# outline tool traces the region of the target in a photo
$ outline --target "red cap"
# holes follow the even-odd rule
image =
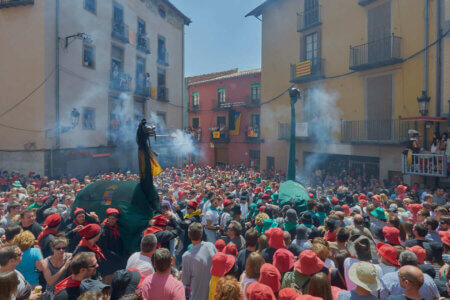
[[[408,250],[412,252],[416,255],[418,262],[418,264],[424,264],[425,259],[427,254],[425,249],[417,245],[416,246],[410,247],[406,247],[406,250]]]
[[[92,223],[83,227],[83,228],[78,231],[79,235],[80,235],[86,238],[86,239],[90,239],[96,236],[101,230],[101,229],[100,225],[93,223]]]
[[[399,238],[400,236],[400,231],[396,227],[388,226],[384,226],[382,229],[383,234],[387,242],[392,245],[400,245],[401,243]]]
[[[378,243],[376,246],[378,253],[384,258],[391,263],[395,265],[400,265],[399,261],[398,260],[398,255],[397,251],[393,246],[388,244]]]
[[[76,207],[74,211],[74,214],[75,218],[78,214],[82,213],[84,214],[86,213],[84,209],[82,208]]]
[[[283,248],[279,248],[274,254],[273,259],[273,265],[278,269],[280,273],[285,273],[292,269],[294,265],[294,260],[295,258],[293,253],[287,249]]]
[[[324,266],[324,262],[318,257],[316,253],[311,250],[305,250],[300,253],[298,260],[297,260],[294,265],[295,269],[296,270],[300,273],[306,275],[312,275],[321,271]]]
[[[409,204],[408,208],[413,215],[417,215],[417,213],[424,207],[420,204]]]
[[[372,197],[372,201],[373,200],[377,202],[380,202],[381,200],[381,199],[380,195],[373,195]]]
[[[235,257],[231,255],[228,255],[222,252],[217,252],[212,258],[212,266],[210,270],[211,275],[219,277],[222,277],[232,269],[235,263]]]
[[[287,247],[286,246],[284,239],[284,233],[282,229],[277,227],[273,228],[272,228],[266,231],[265,235],[269,238],[269,246],[276,249],[283,248]]]
[[[225,199],[223,203],[224,208],[225,207],[232,204],[232,201],[229,199]]]
[[[158,215],[154,217],[153,216],[152,220],[155,220],[154,225],[159,226],[167,226],[168,222],[166,217],[163,215]]]
[[[107,216],[114,215],[117,217],[120,215],[119,210],[115,208],[109,208],[106,210],[106,214]]]
[[[188,202],[187,206],[195,210],[199,209],[198,208],[199,203],[195,201],[192,201]]]
[[[265,284],[271,288],[274,293],[278,292],[280,288],[281,284],[281,275],[279,271],[274,265],[267,263],[266,263],[261,266],[260,271],[260,275],[259,282],[263,284]]]
[[[49,198],[51,197],[48,195],[46,196],[44,196],[39,199],[39,201],[44,202],[45,201]]]
[[[45,219],[45,221],[43,225],[46,226],[50,227],[54,227],[61,223],[61,217],[59,213],[55,213],[50,215]]]
[[[339,199],[335,197],[332,197],[331,202],[334,203],[338,203],[339,201]]]
[[[439,234],[441,238],[442,242],[448,246],[450,246],[450,231],[439,231]]]
[[[351,213],[349,206],[347,204],[343,204],[345,205],[342,205],[342,209],[344,210],[345,215],[350,215]]]
[[[359,202],[361,206],[365,207],[367,204],[367,200],[365,199],[361,199]]]
[[[367,199],[365,194],[361,193],[358,197],[358,201],[365,200]]]
[[[250,284],[249,284],[245,292],[246,294],[246,298],[249,300],[276,300],[274,293],[270,287],[264,284],[258,282],[254,282]]]
[[[314,194],[312,193],[308,193],[308,196],[311,198],[315,197],[314,196]]]
[[[232,255],[235,257],[237,257],[238,253],[238,251],[237,247],[233,242],[229,242],[223,249],[223,253],[227,254]]]
[[[263,200],[267,200],[270,199],[270,195],[268,194],[263,194],[262,197]]]
[[[226,245],[224,240],[222,239],[217,239],[215,243],[215,246],[218,252],[222,252]]]
[[[404,193],[407,189],[407,187],[403,185],[398,185],[397,187],[397,191],[400,193]]]
[[[75,182],[79,180],[76,178],[72,178],[71,177],[70,182]]]
[[[277,299],[282,300],[297,300],[297,297],[301,296],[293,289],[291,288],[284,288],[280,290],[278,296],[280,297]]]

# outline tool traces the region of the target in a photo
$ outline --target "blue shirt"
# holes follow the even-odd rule
[[[428,240],[432,241],[433,242],[437,242],[442,243],[442,241],[438,232],[434,230],[435,231],[430,231],[432,230],[428,231],[428,233],[425,238]]]
[[[36,262],[43,259],[40,249],[36,248],[31,248],[23,252],[22,259],[20,263],[16,268],[25,278],[28,283],[33,286],[39,284],[39,280],[38,273],[36,266]]]
[[[404,289],[400,285],[398,275],[399,270],[395,272],[392,272],[384,275],[381,279],[382,286],[380,296],[381,294],[381,299],[385,299],[391,295],[401,295],[404,293]],[[438,299],[440,295],[436,285],[433,280],[428,274],[424,274],[424,283],[420,289],[419,293],[422,298],[426,300],[431,300]]]

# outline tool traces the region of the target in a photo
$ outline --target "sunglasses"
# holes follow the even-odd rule
[[[99,266],[97,262],[96,264],[88,266],[87,268],[97,268]]]
[[[67,248],[68,247],[54,247],[54,249],[58,251],[63,250],[65,251]]]

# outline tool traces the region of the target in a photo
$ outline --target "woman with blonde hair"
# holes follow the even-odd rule
[[[32,247],[35,245],[35,238],[33,234],[29,231],[24,231],[16,236],[13,240],[13,244],[17,245],[23,253],[22,259],[19,265],[15,268],[22,273],[28,283],[33,287],[39,284],[39,278],[38,271],[43,271],[46,267],[46,263],[42,256],[40,249]]]
[[[244,297],[243,299],[246,299],[245,294],[247,286],[251,283],[254,282],[258,281],[260,277],[260,271],[261,267],[265,262],[264,258],[258,253],[254,252],[252,252],[248,257],[246,263],[245,270],[242,274],[240,279],[242,290]]]
[[[17,295],[18,290],[17,289],[19,285],[19,280],[16,272],[15,271],[12,271],[8,272],[0,273],[0,299],[6,299],[4,300],[14,299]]]
[[[215,294],[215,300],[241,300],[243,292],[242,294],[241,288],[237,280],[232,276],[227,275],[227,276],[220,278],[218,282],[217,282]]]

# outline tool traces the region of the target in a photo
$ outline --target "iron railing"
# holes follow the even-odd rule
[[[312,59],[311,60],[311,70],[310,74],[307,75],[297,76],[297,68],[296,64],[291,64],[290,66],[291,80],[289,80],[293,83],[298,83],[311,81],[320,79],[324,77],[324,59],[318,58],[314,58]],[[299,63],[304,62],[308,60],[304,60]]]
[[[136,47],[138,51],[139,50],[147,54],[150,54],[150,40],[147,34],[143,33],[138,33],[137,36],[137,43]]]
[[[158,87],[157,100],[167,102],[169,101],[169,89],[165,87],[160,87],[162,86]]]
[[[251,142],[256,142],[260,141],[260,127],[258,126],[252,126],[250,125],[246,127],[245,134],[246,141]]]
[[[132,77],[128,74],[118,71],[112,71],[110,77],[110,88],[115,90],[124,91],[131,91],[131,89]]]
[[[150,95],[150,88],[152,87],[147,86],[147,81],[145,77],[145,74],[139,74],[136,79],[136,85],[135,94],[140,95],[145,97],[149,97]]]
[[[409,121],[397,119],[392,120],[369,120],[347,121],[341,121],[341,142],[360,143],[376,143],[395,144],[399,144],[407,142],[409,138],[408,131],[409,129],[413,129],[418,125],[413,121]]]
[[[34,5],[34,0],[0,0],[0,9],[5,8],[20,6],[30,5]]]
[[[427,176],[442,177],[447,177],[448,173],[447,169],[447,165],[448,157],[444,154],[412,154],[410,158],[405,154],[402,154],[402,170],[403,174],[407,174]]]
[[[127,25],[122,21],[118,21],[113,19],[112,22],[112,32],[111,36],[125,43],[129,43],[129,34],[128,25]]]
[[[297,32],[301,32],[305,30],[322,24],[321,19],[321,7],[320,5],[311,9],[305,10],[297,14]]]
[[[211,131],[210,137],[210,141],[215,142],[221,142],[228,143],[229,141],[229,135],[227,131]],[[217,136],[214,135],[216,134]]]
[[[398,63],[402,61],[401,54],[401,44],[402,38],[392,34],[392,35],[379,40],[356,46],[350,46],[350,56],[349,61],[350,63],[349,68],[353,70],[362,70],[377,67],[394,64]]]

